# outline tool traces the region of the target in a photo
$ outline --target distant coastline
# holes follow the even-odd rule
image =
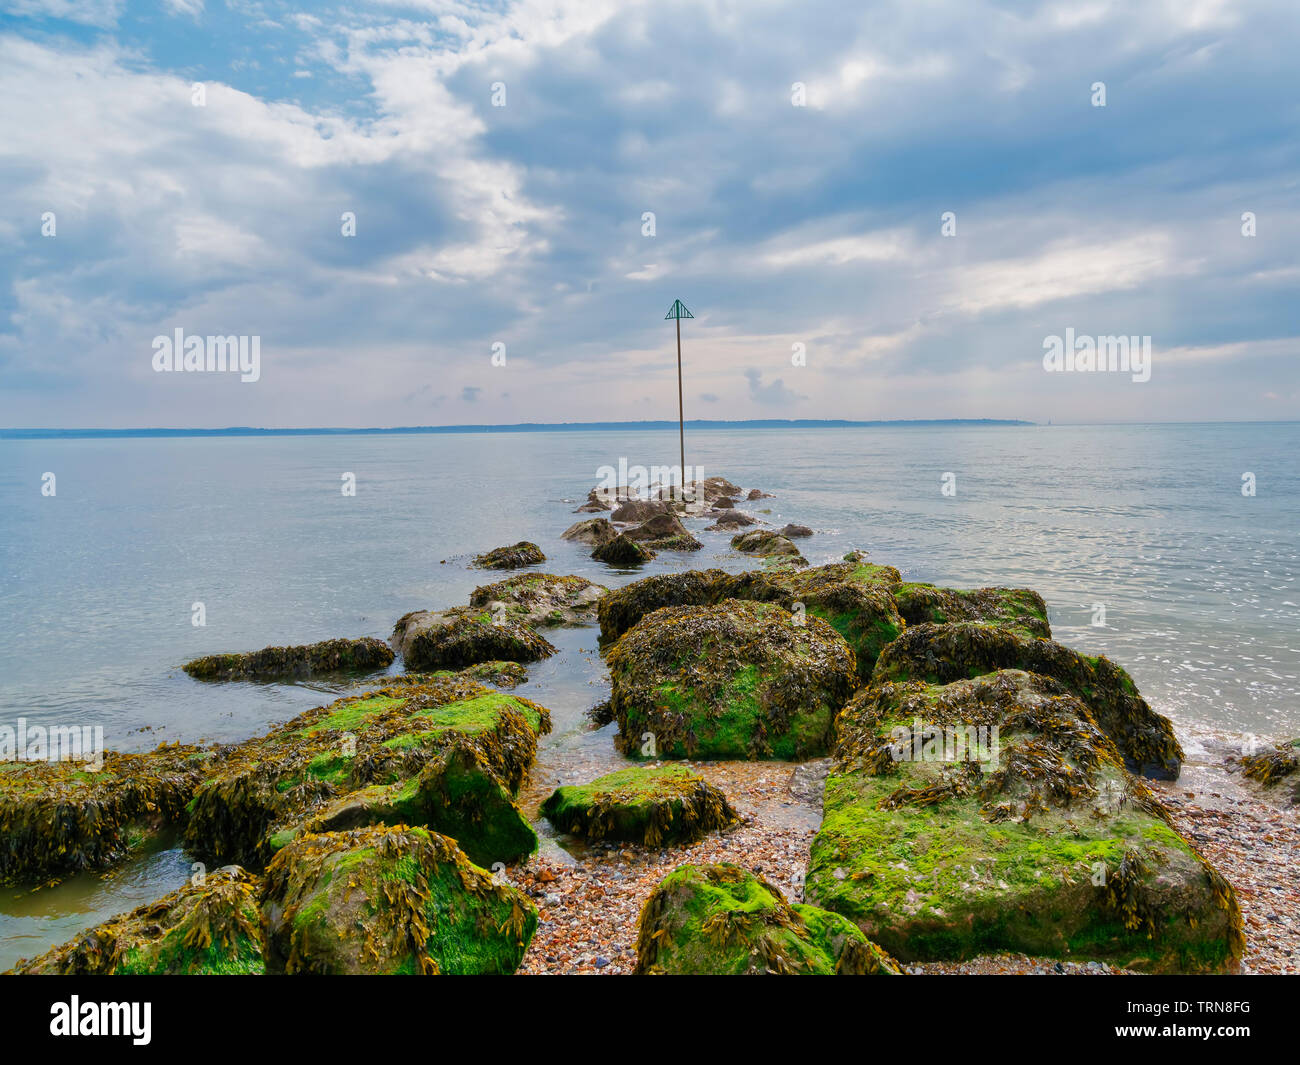
[[[304,436],[533,432],[648,430],[678,429],[676,420],[491,424],[374,428],[272,428],[238,427],[198,429],[170,428],[81,429],[21,428],[0,429],[0,439],[120,438]],[[1035,426],[1036,422],[1007,419],[950,419],[861,421],[808,419],[758,419],[754,420],[689,420],[684,424],[691,429],[777,429],[962,426],[967,427],[1004,426]]]

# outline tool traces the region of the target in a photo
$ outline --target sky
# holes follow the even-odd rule
[[[1300,9],[1293,0],[790,2],[354,0],[301,6],[261,0],[0,0],[0,427],[397,426],[676,418],[675,298],[695,314],[682,327],[686,418],[1016,418],[1042,422],[1300,419],[1300,260]],[[1069,337],[1149,337],[1149,380],[1122,371],[1048,371],[1044,352]],[[157,370],[157,340],[242,336],[259,354],[256,374]]]

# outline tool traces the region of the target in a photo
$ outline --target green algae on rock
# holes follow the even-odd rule
[[[789,904],[780,890],[760,876],[730,863],[679,867],[658,885],[644,906],[639,923],[637,975],[901,975],[899,967],[882,949],[870,942],[854,924],[839,915],[804,904]]]
[[[258,879],[235,866],[209,873],[159,899],[113,919],[30,961],[21,962],[12,972],[20,974],[55,975],[258,975],[264,972],[263,945],[257,897]]]
[[[266,871],[263,909],[268,972],[314,974],[505,975],[515,972],[537,926],[537,911],[525,896],[472,863],[451,839],[426,829],[394,826],[305,835],[283,847]]]
[[[682,765],[658,767],[632,767],[607,774],[585,785],[560,786],[543,804],[540,812],[558,829],[593,841],[605,839],[630,841],[650,846],[697,841],[710,831],[727,828],[739,819],[722,790]]]
[[[801,609],[828,622],[853,648],[860,676],[868,678],[880,650],[899,635],[905,626],[890,592],[902,580],[896,569],[855,560],[801,570],[731,573],[718,569],[652,576],[614,590],[602,599],[598,608],[602,642],[612,642],[654,610],[664,606],[711,605],[729,599],[775,603],[789,610]]]
[[[858,684],[853,651],[830,625],[816,617],[796,615],[775,604],[728,600],[712,606],[664,607],[649,615],[622,636],[606,656],[611,678],[611,708],[620,728],[617,744],[628,757],[804,760],[825,754],[829,748],[833,718]]]
[[[521,541],[513,545],[496,548],[474,557],[473,564],[476,568],[494,569],[514,569],[546,562],[546,556],[536,544],[526,541]]]
[[[455,607],[444,611],[414,611],[397,620],[390,643],[402,653],[406,669],[416,672],[458,670],[480,663],[499,660],[526,662],[541,660],[555,653],[556,648],[527,625],[509,615],[508,607],[496,608]]]
[[[182,668],[190,676],[204,680],[300,678],[330,673],[374,671],[386,668],[394,659],[394,653],[382,640],[367,637],[359,639],[335,639],[308,645],[265,648],[255,652],[208,655],[188,662]]]
[[[899,613],[908,625],[965,621],[978,621],[1013,629],[1029,637],[1051,638],[1046,605],[1039,593],[1029,589],[994,587],[965,590],[937,587],[930,584],[902,583],[892,591]]]
[[[854,697],[837,722],[836,762],[825,789],[823,823],[812,845],[806,899],[854,920],[867,936],[903,960],[959,960],[999,950],[1062,958],[1104,960],[1152,972],[1216,972],[1236,969],[1243,945],[1239,907],[1231,887],[1171,826],[1164,808],[1141,779],[1126,771],[1119,751],[1084,703],[1062,682],[1016,669],[944,683],[881,681]],[[994,730],[993,760],[982,762],[949,738],[980,727]],[[938,736],[939,743],[928,750],[916,740]]]
[[[613,539],[597,546],[590,556],[594,559],[616,567],[630,567],[644,564],[655,557],[655,551],[633,540],[624,534],[620,534]]]
[[[102,869],[120,861],[165,826],[184,822],[185,808],[201,778],[204,766],[215,756],[209,750],[195,746],[165,744],[148,753],[103,752],[102,764],[74,762],[0,762],[0,882],[33,882],[88,869]]]
[[[537,737],[550,730],[549,711],[528,699],[489,689],[463,676],[452,675],[418,683],[401,683],[315,708],[261,736],[229,750],[220,766],[194,791],[185,838],[189,849],[202,858],[259,868],[312,817],[341,797],[370,786],[408,783],[449,749],[464,744],[478,752],[507,793],[513,797],[536,757]],[[446,781],[458,798],[456,816],[468,817],[468,793],[483,785]],[[494,797],[492,806],[482,811],[486,826],[495,826],[501,807]],[[432,794],[433,781],[426,781],[425,800]]]
[[[741,553],[767,557],[782,556],[798,563],[806,563],[798,547],[792,540],[778,532],[770,530],[750,530],[733,537],[730,543],[733,549]]]
[[[899,680],[923,680],[936,685],[1009,668],[1050,676],[1065,685],[1088,706],[1098,724],[1119,749],[1129,770],[1157,779],[1177,779],[1184,754],[1169,720],[1156,712],[1143,700],[1128,672],[1103,657],[1088,657],[1051,640],[1029,638],[1009,629],[976,622],[913,625],[882,651],[872,676],[873,684]]]
[[[594,622],[598,603],[608,589],[585,578],[576,576],[563,576],[541,573],[528,573],[514,576],[493,584],[475,588],[468,603],[472,609],[486,609],[496,617],[496,606],[501,605],[506,617],[529,627],[579,626]]]

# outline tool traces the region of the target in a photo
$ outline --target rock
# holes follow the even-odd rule
[[[8,761],[0,764],[0,882],[33,882],[89,869],[105,869],[125,859],[165,827],[184,822],[185,809],[206,768],[218,756],[198,746],[166,744],[149,753],[102,752],[102,763],[67,761]]]
[[[786,525],[778,531],[780,535],[789,538],[805,538],[813,536],[813,530],[806,526],[791,523]]]
[[[578,522],[568,528],[560,535],[563,540],[582,543],[594,546],[600,546],[613,540],[618,535],[618,531],[607,518],[595,518]]]
[[[264,972],[262,933],[256,895],[259,880],[238,867],[230,867],[207,874],[198,885],[190,883],[158,900],[116,917],[32,961],[20,963],[14,973],[54,975],[256,975]]]
[[[1270,788],[1295,775],[1300,768],[1300,738],[1267,748],[1257,753],[1243,755],[1240,760],[1246,777]],[[1290,798],[1293,804],[1300,803],[1300,779],[1296,779]]]
[[[591,723],[593,728],[600,728],[613,722],[614,718],[611,703],[607,699],[587,709],[584,715]]]
[[[741,490],[738,486],[720,476],[713,476],[697,482],[693,482],[687,486],[690,498],[694,501],[717,506],[718,501],[724,499],[733,499],[738,496]]]
[[[762,492],[760,489],[755,488],[750,490],[746,497],[747,501],[756,501],[765,498],[771,498],[770,494]]]
[[[480,663],[502,660],[524,662],[538,661],[555,653],[556,648],[526,625],[510,617],[508,607],[495,611],[481,607],[460,607],[438,612],[418,611],[409,613],[397,621],[390,641],[402,654],[407,669],[420,672],[459,669]]]
[[[702,838],[709,831],[729,827],[740,819],[721,790],[682,765],[653,768],[631,767],[601,777],[587,785],[559,787],[543,804],[540,811],[557,829],[592,840],[623,840],[655,846],[667,843],[689,843]]]
[[[658,515],[666,515],[672,513],[671,505],[665,501],[639,500],[629,500],[614,510],[610,516],[611,522],[626,523],[640,523]]]
[[[1183,754],[1170,721],[1150,708],[1127,672],[1104,657],[1085,656],[1051,640],[1028,638],[1013,630],[975,622],[957,622],[938,625],[928,623],[910,627],[881,653],[872,676],[873,683],[912,680],[940,684],[1005,669],[1018,669],[1051,677],[1062,683],[1087,706],[1099,726],[1117,746],[1128,769],[1152,778],[1177,780]]]
[[[880,680],[854,697],[839,717],[835,766],[826,786],[823,824],[812,846],[805,897],[850,919],[870,938],[903,961],[958,960],[1003,951],[1075,959],[1099,959],[1152,972],[1233,971],[1244,945],[1237,902],[1232,889],[1171,826],[1165,809],[1141,780],[1125,771],[1119,750],[1066,684],[1017,669],[943,682]]]
[[[775,604],[728,600],[713,606],[664,607],[647,616],[621,637],[606,657],[611,677],[611,705],[620,730],[618,745],[628,757],[802,760],[824,754],[829,750],[832,719],[857,685],[853,652],[829,624],[815,617],[800,618]],[[653,734],[653,746],[648,748],[643,736]]]
[[[728,531],[758,524],[758,520],[743,512],[732,509],[720,510],[711,512],[715,519],[714,523],[707,527],[707,531]]]
[[[730,496],[725,495],[713,501],[712,505],[714,510],[721,511],[733,510],[737,505],[736,499]]]
[[[592,553],[592,558],[613,566],[628,567],[640,565],[653,559],[656,553],[624,535],[620,535],[608,543],[597,547]]]
[[[843,562],[800,571],[730,574],[718,569],[652,576],[609,592],[598,607],[602,642],[611,642],[653,610],[670,605],[708,605],[732,598],[775,603],[793,611],[800,602],[804,611],[829,622],[853,647],[861,677],[869,677],[880,649],[898,636],[905,627],[890,592],[901,580],[897,569],[861,562]]]
[[[671,513],[652,516],[639,525],[624,531],[623,536],[650,549],[692,551],[699,550],[703,545],[691,535],[676,515]]]
[[[526,897],[471,863],[450,839],[422,828],[374,827],[301,837],[284,848],[267,869],[264,909],[268,972],[319,974],[505,975],[515,972],[536,928],[537,910]]]
[[[537,545],[526,541],[521,541],[513,545],[494,549],[486,553],[475,557],[473,564],[479,568],[496,569],[511,569],[540,564],[546,561],[546,557]]]
[[[574,512],[581,513],[604,512],[611,510],[610,504],[603,500],[595,489],[591,489],[588,494],[587,501]]]
[[[211,680],[226,680],[240,678],[300,678],[334,672],[365,672],[383,669],[392,663],[395,654],[384,642],[372,637],[357,639],[335,639],[308,645],[284,647],[270,647],[247,653],[227,653],[205,656],[186,663],[182,668],[188,674],[198,679]]]
[[[901,974],[896,962],[867,939],[856,926],[838,915],[808,905],[788,903],[779,889],[763,878],[732,864],[680,866],[657,886],[642,911],[638,933],[636,974],[701,975],[826,975]]]
[[[432,785],[446,785],[453,800],[450,816],[473,820],[475,796],[487,796],[476,814],[487,831],[499,823],[511,828],[498,796],[481,779],[458,768],[453,774],[434,770],[420,782],[421,772],[458,746],[477,751],[502,787],[513,797],[536,757],[537,738],[550,730],[549,711],[528,699],[492,690],[468,678],[452,675],[415,683],[399,683],[310,710],[264,735],[231,749],[213,773],[195,790],[185,834],[186,848],[205,860],[236,862],[257,870],[323,810],[337,812],[337,799],[376,785],[412,784],[416,794],[408,796],[400,788],[384,797],[371,793],[378,809],[403,801],[402,812],[414,818],[417,810],[433,817]]]
[[[1046,605],[1039,593],[1029,589],[993,587],[966,591],[939,587],[929,584],[903,583],[892,591],[900,613],[908,625],[965,621],[978,621],[1018,630],[1028,637],[1051,638]]]
[[[757,555],[765,557],[784,556],[801,563],[805,562],[797,546],[789,538],[771,530],[754,530],[732,537],[731,546],[740,553]]]
[[[470,597],[470,608],[490,610],[494,617],[498,616],[497,605],[503,605],[506,617],[530,627],[578,626],[595,622],[597,603],[609,590],[585,578],[576,576],[560,576],[542,573],[530,573],[515,576],[494,584],[476,588]]]
[[[527,669],[522,663],[510,661],[489,661],[475,664],[458,671],[456,675],[476,680],[488,685],[505,690],[512,690],[527,680]],[[434,678],[452,675],[448,672],[437,672],[430,674],[405,674],[393,678],[393,683],[425,683]]]

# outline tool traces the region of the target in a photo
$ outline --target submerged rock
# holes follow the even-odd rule
[[[264,909],[268,972],[315,974],[502,975],[515,972],[537,926],[536,910],[526,897],[471,863],[451,839],[421,828],[375,827],[305,836],[284,847],[267,870]]]
[[[0,882],[38,881],[87,869],[101,869],[123,860],[166,826],[185,822],[185,808],[201,778],[204,767],[215,757],[212,751],[195,746],[165,744],[148,753],[103,752],[102,764],[78,762],[0,762]]]
[[[473,564],[479,568],[494,569],[511,569],[540,564],[546,561],[546,556],[536,544],[524,540],[513,545],[497,548],[474,558]]]
[[[1096,959],[1153,972],[1232,971],[1243,947],[1240,912],[1232,889],[1171,826],[1166,811],[1142,781],[1125,770],[1120,753],[1082,700],[1056,679],[1004,669],[985,676],[942,683],[880,681],[856,695],[840,716],[835,765],[826,786],[823,824],[813,843],[805,892],[809,901],[851,918],[873,940],[905,961],[959,959],[1001,951],[1074,959]]]
[[[808,905],[788,903],[780,890],[762,877],[734,865],[724,864],[679,867],[658,885],[644,907],[639,924],[636,974],[699,975],[900,975],[898,965],[851,922],[838,915]]]
[[[739,819],[722,790],[683,766],[631,767],[601,777],[585,785],[560,786],[543,804],[540,811],[557,829],[595,841],[603,839],[624,840],[656,847],[668,843],[694,842],[712,830],[727,828]]]
[[[782,556],[801,562],[805,562],[797,546],[787,537],[771,530],[754,530],[732,537],[731,546],[741,553],[765,557]]]
[[[1046,605],[1039,593],[1029,589],[994,587],[964,590],[937,587],[930,584],[902,583],[893,592],[900,614],[908,625],[977,621],[1017,630],[1029,637],[1051,638]]]
[[[514,576],[493,584],[476,588],[469,598],[472,609],[487,609],[497,618],[496,606],[501,603],[506,617],[530,627],[578,626],[595,622],[597,603],[609,590],[585,578],[576,576],[560,576],[542,573],[531,573]]]
[[[305,825],[343,797],[376,785],[411,785],[413,796],[395,788],[384,800],[409,816],[434,816],[436,788],[444,786],[450,799],[443,824],[463,824],[469,847],[489,846],[489,840],[517,832],[520,816],[505,809],[486,772],[468,773],[461,762],[447,761],[453,749],[473,750],[509,796],[514,796],[536,757],[537,738],[550,730],[549,711],[528,699],[492,690],[466,678],[453,675],[420,683],[401,683],[313,709],[264,735],[233,748],[213,774],[194,791],[185,838],[188,850],[203,858],[261,868],[277,850],[303,830]],[[375,801],[375,820],[385,820],[384,801]],[[482,841],[469,837],[470,827],[483,834]]]
[[[685,527],[675,514],[657,514],[639,525],[624,531],[623,537],[649,549],[662,550],[695,551],[703,546]]]
[[[628,567],[644,564],[655,557],[655,552],[624,535],[619,535],[615,539],[597,547],[592,553],[592,558],[613,566]]]
[[[1062,683],[1088,707],[1097,723],[1118,748],[1129,770],[1158,779],[1178,779],[1183,753],[1170,721],[1153,710],[1142,697],[1128,673],[1104,657],[1088,657],[1051,640],[1029,638],[1011,629],[973,622],[911,626],[879,655],[872,682],[911,680],[940,684],[1005,669],[1018,669],[1051,677]]]
[[[264,972],[263,944],[257,900],[258,879],[238,867],[230,867],[206,874],[198,884],[190,883],[154,902],[114,918],[31,961],[20,963],[13,973],[53,975],[256,975]]]
[[[422,672],[462,669],[480,663],[500,660],[524,662],[538,661],[555,653],[557,649],[527,625],[510,616],[510,609],[504,603],[500,608],[476,607],[457,607],[442,611],[417,611],[406,614],[396,623],[390,643],[401,652],[407,669]]]
[[[618,535],[618,531],[608,519],[602,518],[579,521],[561,533],[561,538],[567,541],[577,542],[595,546],[600,546],[610,542]]]
[[[653,576],[611,591],[598,605],[602,641],[607,643],[619,637],[649,613],[663,606],[707,605],[731,599],[773,602],[793,611],[800,610],[829,622],[854,650],[860,675],[868,678],[880,649],[897,637],[904,627],[890,590],[902,581],[896,569],[854,560],[799,571],[730,573],[717,569]]]
[[[256,652],[213,654],[190,661],[181,668],[196,679],[213,680],[279,678],[300,678],[327,673],[373,671],[387,667],[394,659],[393,651],[381,640],[371,637],[357,639],[335,639],[308,645],[265,648]]]
[[[664,607],[647,616],[621,637],[607,655],[612,685],[610,703],[620,730],[618,745],[628,757],[802,760],[828,752],[833,717],[857,686],[854,653],[830,625],[816,617],[799,617],[775,604],[728,600],[713,606]]]

